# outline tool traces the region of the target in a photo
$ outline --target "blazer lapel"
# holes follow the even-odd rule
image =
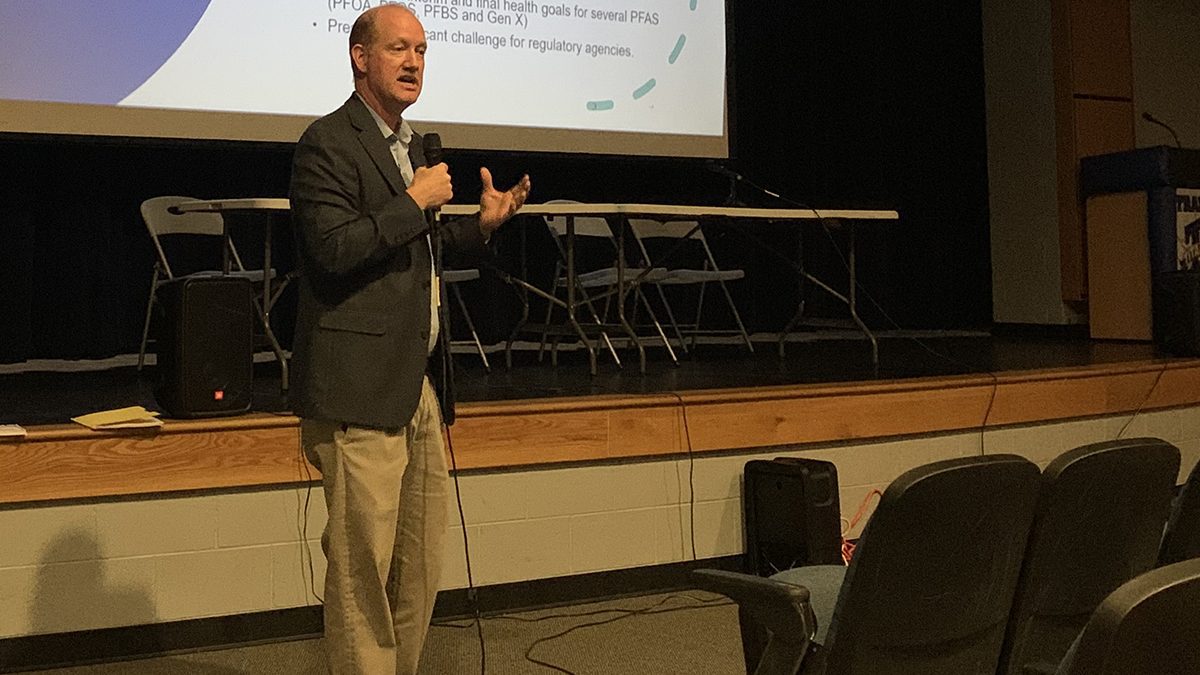
[[[352,95],[345,106],[351,122],[359,133],[359,141],[390,187],[395,195],[406,189],[395,160],[378,126],[363,102],[356,96]]]

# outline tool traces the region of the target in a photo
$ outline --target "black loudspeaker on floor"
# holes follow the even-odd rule
[[[202,276],[176,279],[161,286],[157,292],[161,310],[157,346],[157,367],[159,378],[155,388],[155,400],[171,418],[196,418],[240,414],[249,410],[251,405],[253,370],[254,313],[252,287],[248,279],[228,276]]]
[[[781,457],[771,460],[753,460],[746,463],[744,470],[744,501],[747,573],[766,576],[797,566],[819,564],[842,564],[841,552],[840,507],[836,466],[832,462],[810,459]]]

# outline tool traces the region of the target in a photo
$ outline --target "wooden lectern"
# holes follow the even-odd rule
[[[1152,280],[1159,275],[1185,269],[1200,270],[1197,255],[1200,250],[1200,224],[1188,229],[1188,225],[1200,220],[1200,150],[1158,146],[1083,158],[1081,164],[1080,190],[1086,201],[1086,224],[1089,327],[1091,337],[1105,339],[1152,340]]]

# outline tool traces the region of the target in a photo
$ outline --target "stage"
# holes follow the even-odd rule
[[[484,470],[660,457],[687,453],[853,441],[1029,424],[1190,405],[1200,402],[1200,360],[1159,358],[1151,345],[1040,337],[1000,337],[983,334],[927,334],[883,333],[879,370],[871,367],[868,342],[845,335],[811,334],[789,344],[784,359],[777,356],[774,339],[760,339],[753,354],[733,344],[703,344],[676,367],[654,348],[646,375],[602,360],[599,374],[591,377],[583,351],[564,351],[557,367],[537,362],[535,350],[516,351],[513,368],[505,368],[502,352],[493,352],[490,374],[473,352],[457,353],[458,419],[451,436],[460,470]],[[139,374],[130,366],[75,372],[12,372],[1,375],[3,423],[25,424],[30,435],[22,442],[5,442],[9,468],[2,483],[0,502],[19,503],[302,483],[313,480],[312,469],[299,461],[297,422],[280,391],[277,363],[257,363],[252,412],[237,417],[168,421],[160,431],[148,433],[91,432],[68,421],[72,415],[137,404],[154,409],[152,366]]]

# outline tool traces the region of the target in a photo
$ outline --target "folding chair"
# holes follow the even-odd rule
[[[683,335],[686,331],[690,335],[693,349],[698,335],[739,334],[749,352],[754,352],[753,346],[726,283],[744,278],[746,273],[741,269],[723,270],[718,266],[698,221],[661,222],[656,220],[632,218],[628,221],[642,258],[642,265],[655,266],[649,249],[658,245],[665,254],[656,258],[658,264],[667,270],[665,277],[651,280],[657,289],[669,322],[684,353],[688,351]],[[719,285],[737,327],[736,331],[700,328],[706,288],[711,281]],[[680,325],[663,288],[667,286],[698,286],[696,312],[694,322]]]
[[[613,297],[617,296],[618,273],[616,256],[621,254],[607,221],[599,217],[574,217],[574,234],[577,248],[586,249],[574,251],[577,264],[575,279],[567,279],[568,248],[566,239],[568,235],[566,217],[547,216],[544,220],[554,239],[559,255],[555,268],[553,286],[556,294],[574,283],[576,295],[581,299],[595,325],[604,326]],[[652,320],[659,338],[674,363],[678,361],[662,327],[640,288],[640,283],[634,283],[634,303],[640,301]],[[625,266],[624,277],[626,283],[640,277],[644,279],[659,278],[667,273],[661,268],[648,269]],[[549,338],[555,303],[548,303],[538,356],[540,362]],[[607,332],[601,329],[600,336],[616,363],[620,366],[620,359]],[[603,311],[598,311],[590,291],[599,291],[605,301]],[[557,350],[559,338],[556,334],[551,344],[551,363],[557,366]],[[579,203],[568,200],[553,200],[546,203]],[[589,271],[578,272],[580,264]]]
[[[195,201],[195,197],[175,196],[161,196],[145,200],[140,207],[141,214],[155,248],[157,258],[153,270],[139,351],[137,370],[143,368],[153,308],[157,301],[157,293],[162,284],[183,276],[201,275],[208,276],[224,274],[220,261],[206,269],[186,274],[178,274],[168,260],[166,240],[185,239],[189,236],[210,239],[220,247],[228,242],[228,248],[221,253],[230,257],[230,275],[246,278],[256,285],[262,284],[264,270],[246,270],[232,240],[225,240],[223,217],[218,213],[172,213],[171,209],[182,202]],[[271,269],[270,274],[273,279],[276,273]]]
[[[471,342],[453,341],[449,342],[452,346],[464,344],[473,344],[477,351],[487,372],[490,372],[490,364],[479,337],[470,313],[459,288],[459,284],[480,278],[480,271],[476,268],[468,268],[464,269],[443,269],[441,277],[447,288],[453,295],[470,332],[471,336]],[[443,328],[449,331],[449,326]]]

